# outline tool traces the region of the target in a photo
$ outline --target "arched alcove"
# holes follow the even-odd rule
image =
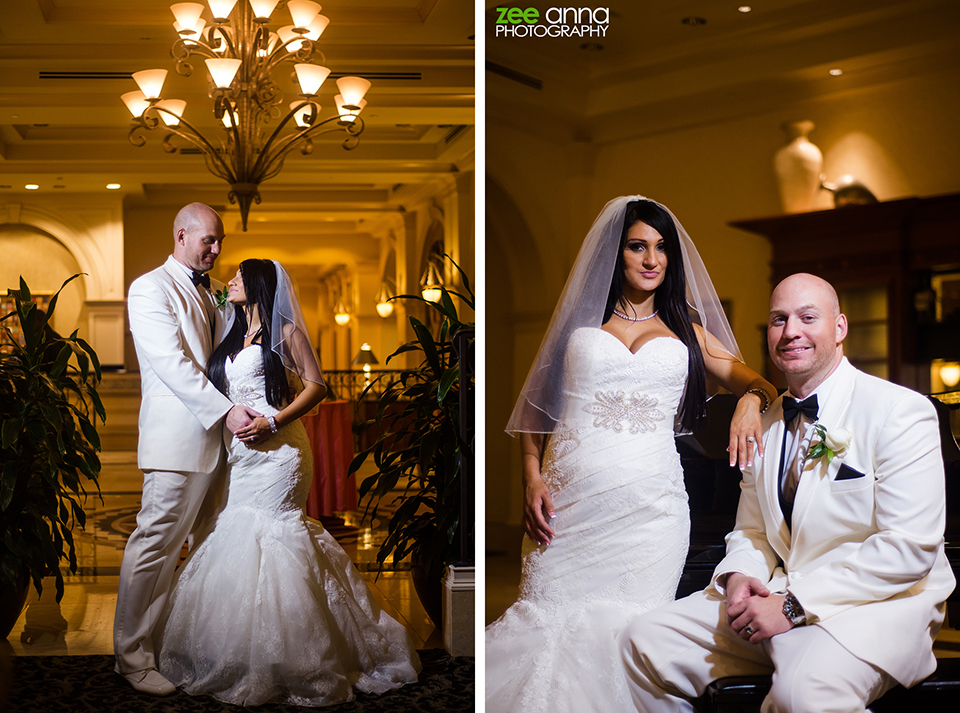
[[[553,306],[546,295],[543,262],[526,217],[518,205],[496,180],[488,178],[486,185],[486,258],[487,286],[485,302],[486,336],[486,383],[496,386],[485,390],[486,449],[487,531],[488,546],[497,549],[520,544],[505,541],[508,537],[516,539],[514,530],[507,531],[497,526],[519,524],[521,512],[520,454],[518,441],[506,435],[504,430],[530,364],[534,357]]]
[[[51,295],[57,292],[65,280],[83,271],[77,259],[63,243],[44,231],[29,225],[15,224],[0,225],[0,243],[3,249],[3,258],[0,262],[0,289],[5,293],[8,288],[18,288],[21,275],[34,295]],[[61,294],[51,325],[55,331],[63,335],[68,335],[80,327],[83,332],[87,322],[85,306],[87,293],[86,278],[82,277],[68,284]]]

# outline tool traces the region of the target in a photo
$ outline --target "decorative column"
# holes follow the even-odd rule
[[[444,647],[451,656],[475,656],[475,570],[474,566],[449,565],[443,583],[443,633]]]

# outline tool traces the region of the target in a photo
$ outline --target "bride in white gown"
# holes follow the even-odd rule
[[[760,414],[777,394],[773,387],[742,363],[735,340],[700,258],[681,225],[664,206],[638,196],[617,198],[606,205],[585,240],[507,429],[521,435],[525,494],[523,558],[520,597],[486,632],[486,713],[618,713],[634,713],[616,646],[616,635],[625,624],[650,609],[673,600],[688,550],[689,514],[679,457],[674,443],[675,423],[686,431],[701,425],[708,385],[720,384],[741,397],[731,424],[731,463],[752,461],[754,443],[760,443]]]
[[[224,506],[210,530],[182,566],[164,612],[158,667],[166,678],[191,695],[210,695],[227,702],[247,706],[275,701],[304,706],[325,706],[354,699],[354,691],[378,693],[418,680],[419,660],[403,626],[380,610],[346,553],[321,526],[305,519],[303,511],[312,473],[311,448],[300,418],[322,398],[326,389],[288,277],[278,262],[246,259],[229,285],[229,302],[240,307],[233,329],[210,359],[209,378],[233,401],[265,414],[235,435],[223,429],[229,464]],[[287,372],[298,374],[304,389],[291,401]]]

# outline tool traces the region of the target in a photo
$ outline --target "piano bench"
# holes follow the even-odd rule
[[[960,699],[960,658],[939,658],[936,672],[909,690],[897,685],[868,707],[874,713],[901,713],[905,711],[922,711],[926,713],[956,713]],[[743,676],[718,679],[709,685],[704,695],[693,703],[697,713],[757,713],[764,698],[769,691],[771,680],[769,676]]]

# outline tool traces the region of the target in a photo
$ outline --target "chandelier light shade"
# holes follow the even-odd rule
[[[296,28],[307,29],[321,10],[321,6],[317,3],[310,0],[289,0],[288,7],[293,23]]]
[[[290,103],[290,108],[294,113],[295,120],[298,127],[302,128],[306,128],[310,126],[321,108],[320,105],[300,100]]]
[[[201,15],[204,9],[203,5],[199,3],[178,3],[170,6],[170,8],[175,17],[176,21],[182,29],[193,30],[198,23]]]
[[[443,282],[441,277],[433,261],[430,261],[421,280],[421,294],[424,299],[431,302],[439,302],[441,298]]]
[[[157,103],[157,108],[161,110],[160,115],[164,123],[168,126],[177,126],[183,114],[186,104],[185,100],[177,100],[171,99],[169,100],[163,100]]]
[[[146,100],[142,91],[136,90],[121,95],[121,99],[135,118],[139,118],[150,106],[150,102]]]
[[[358,105],[358,108],[352,110],[346,108],[342,95],[338,94],[335,98],[339,116],[343,122],[352,122],[366,104],[366,100],[361,99]]]
[[[133,116],[129,139],[137,147],[146,145],[145,133],[161,127],[167,132],[161,147],[170,154],[185,148],[174,141],[179,138],[201,151],[209,171],[230,184],[229,201],[239,205],[244,232],[252,204],[261,202],[259,185],[280,173],[286,156],[296,147],[305,156],[313,151],[313,137],[332,132],[343,132],[342,146],[349,151],[357,146],[365,124],[358,116],[370,82],[360,77],[342,77],[336,81],[344,98],[335,116],[319,118],[320,102],[315,100],[331,70],[315,44],[330,22],[320,14],[320,5],[309,0],[291,0],[286,4],[294,25],[273,31],[267,26],[279,0],[208,0],[212,21],[200,17],[206,9],[198,3],[177,3],[171,7],[179,36],[171,49],[178,75],[191,76],[198,57],[204,60],[209,71],[211,110],[222,130],[210,129],[211,136],[204,135],[184,113],[184,102],[160,95],[168,70],[151,68],[132,74],[141,92],[128,92],[121,97]],[[284,101],[284,89],[273,78],[290,76],[288,61],[293,65],[301,96],[312,101],[296,102],[296,84]]]
[[[299,63],[294,66],[301,89],[304,96],[312,97],[318,93],[321,86],[331,72],[329,68],[306,63]]]
[[[371,346],[367,343],[363,343],[360,348],[360,350],[352,361],[352,365],[361,366],[364,371],[370,371],[372,365],[379,364],[379,362],[373,353]]]
[[[351,109],[358,108],[361,101],[372,84],[368,80],[355,76],[346,76],[338,79],[336,83],[339,89],[344,102],[344,106]]]
[[[221,24],[227,21],[229,16],[238,0],[208,0],[208,4],[214,17],[214,21]]]
[[[139,71],[131,75],[134,80],[140,88],[144,95],[145,99],[149,101],[158,99],[167,75],[167,70],[161,69]]]
[[[267,21],[278,3],[278,0],[250,0],[250,4],[254,14],[254,18],[257,20]]]
[[[219,89],[225,89],[229,88],[235,77],[242,63],[240,59],[218,58],[216,59],[204,59],[216,87]]]

